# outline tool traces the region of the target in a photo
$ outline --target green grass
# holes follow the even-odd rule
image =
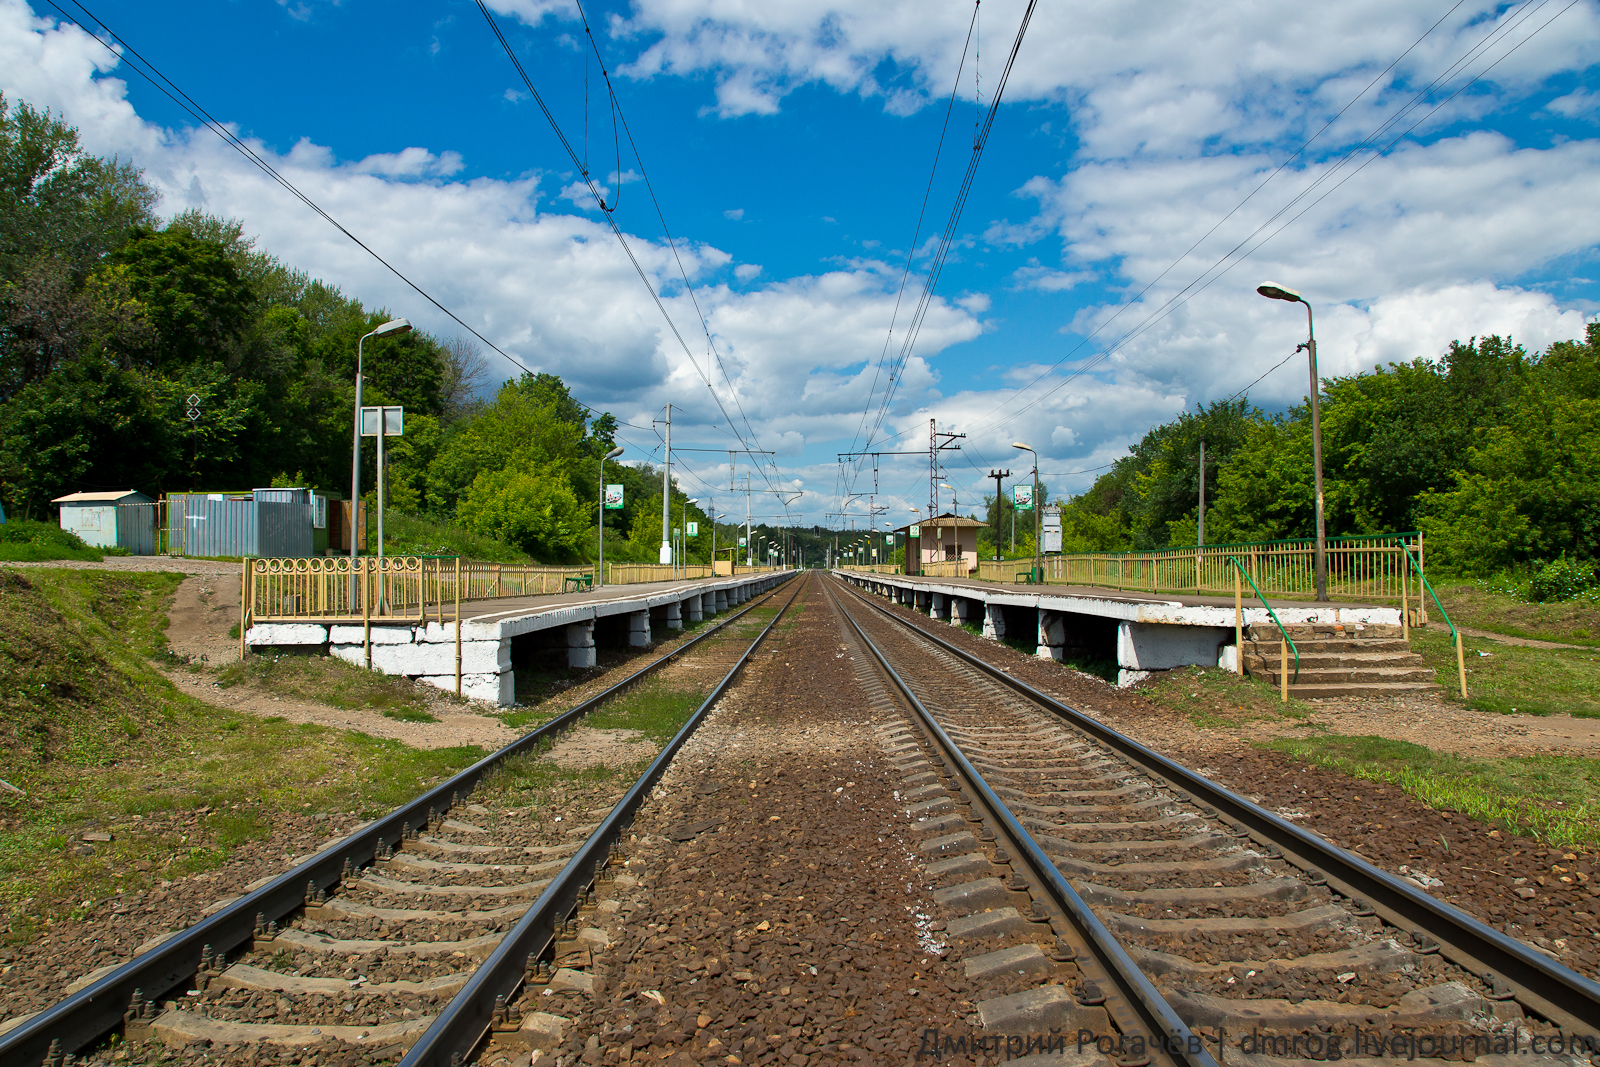
[[[278,653],[267,655],[252,655],[222,668],[217,674],[217,682],[223,689],[244,683],[290,699],[314,701],[349,710],[365,709],[376,710],[388,717],[404,721],[431,722],[439,721],[427,711],[427,700],[416,682],[365,670],[330,656],[294,653]]]
[[[650,740],[663,743],[673,737],[704,700],[707,691],[670,687],[658,680],[649,679],[615,698],[587,717],[586,725],[598,729],[621,729],[638,731]]]
[[[1493,583],[1477,582],[1446,582],[1434,587],[1449,616],[1457,625],[1510,636],[1600,647],[1600,607],[1589,601],[1571,601],[1544,603],[1529,603],[1493,590]],[[1428,604],[1431,618],[1437,612],[1430,600]]]
[[[424,751],[365,735],[238,714],[195,701],[176,690],[155,668],[164,649],[165,607],[181,576],[42,569],[22,575],[0,568],[0,776],[27,794],[0,792],[0,940],[25,940],[50,923],[118,892],[216,867],[245,842],[263,840],[290,813],[380,814],[484,755],[477,747]],[[85,848],[80,836],[88,830],[109,831],[115,840]]]
[[[1260,745],[1352,777],[1394,784],[1435,809],[1456,811],[1505,829],[1534,835],[1561,847],[1591,846],[1600,841],[1600,811],[1594,800],[1600,793],[1600,760],[1573,757],[1541,756],[1474,759],[1435,752],[1417,744],[1371,736],[1330,735],[1301,739],[1278,739]]]
[[[467,559],[503,563],[536,563],[533,558],[520,550],[500,540],[473,532],[447,521],[426,516],[412,515],[390,509],[385,514],[385,555],[407,555],[460,556]],[[374,539],[376,527],[374,518],[371,529]],[[371,545],[375,552],[376,540]]]
[[[1465,653],[1469,706],[1482,711],[1539,715],[1568,714],[1579,717],[1600,717],[1600,650],[1539,648],[1511,645],[1487,639],[1465,638]],[[1411,631],[1413,650],[1421,655],[1426,665],[1434,668],[1448,698],[1459,699],[1456,653],[1448,629],[1438,622]]]
[[[100,562],[104,553],[100,550],[89,546],[76,534],[63,530],[56,524],[19,520],[0,523],[0,561],[43,562],[66,560]]]
[[[1192,666],[1167,672],[1142,687],[1140,691],[1155,703],[1183,715],[1197,728],[1234,728],[1253,721],[1287,719],[1304,720],[1312,710],[1305,702],[1293,699],[1284,705],[1277,689],[1261,681],[1220,669]]]

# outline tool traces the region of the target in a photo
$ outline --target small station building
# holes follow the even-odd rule
[[[907,574],[921,574],[927,564],[958,561],[965,561],[968,572],[976,569],[978,562],[977,531],[990,525],[979,520],[950,513],[945,513],[926,520],[903,527],[894,532],[907,536]]]

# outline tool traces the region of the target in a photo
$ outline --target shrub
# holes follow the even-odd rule
[[[1595,585],[1595,569],[1593,564],[1562,557],[1546,562],[1534,573],[1529,586],[1530,599],[1539,602],[1575,600]]]

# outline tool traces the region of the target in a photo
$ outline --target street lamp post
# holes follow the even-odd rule
[[[682,574],[686,579],[687,573],[687,509],[689,505],[698,503],[698,498],[687,498],[684,502],[681,510],[682,550]]]
[[[1316,539],[1315,551],[1315,597],[1318,602],[1328,602],[1327,584],[1326,532],[1322,448],[1320,428],[1320,386],[1318,372],[1312,308],[1299,292],[1269,281],[1257,287],[1258,294],[1268,298],[1303,304],[1306,308],[1308,324],[1308,341],[1299,347],[1308,352],[1314,469]]]
[[[357,586],[354,561],[358,554],[356,533],[360,515],[361,414],[363,395],[364,343],[367,338],[404,335],[413,329],[408,319],[398,318],[384,323],[358,340],[358,364],[355,385],[351,512],[348,532],[349,540],[349,555],[352,561],[352,569],[350,586],[351,612],[356,611]],[[380,417],[379,434],[384,429]]]
[[[1036,518],[1036,564],[1034,572],[1035,581],[1043,584],[1042,561],[1042,511],[1039,499],[1039,478],[1037,454],[1028,444],[1014,441],[1013,448],[1029,451],[1033,458],[1033,475],[1034,487],[1032,503]]]
[[[597,588],[603,587],[603,568],[604,564],[603,547],[604,492],[604,463],[621,455],[625,450],[623,446],[616,446],[601,457],[599,468],[597,511],[597,538],[598,546],[596,572],[593,585]]]

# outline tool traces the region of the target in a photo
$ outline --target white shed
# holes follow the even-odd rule
[[[139,491],[121,491],[73,493],[53,500],[60,510],[60,528],[78,535],[87,545],[105,548],[122,546],[139,555],[155,554],[156,502]]]

